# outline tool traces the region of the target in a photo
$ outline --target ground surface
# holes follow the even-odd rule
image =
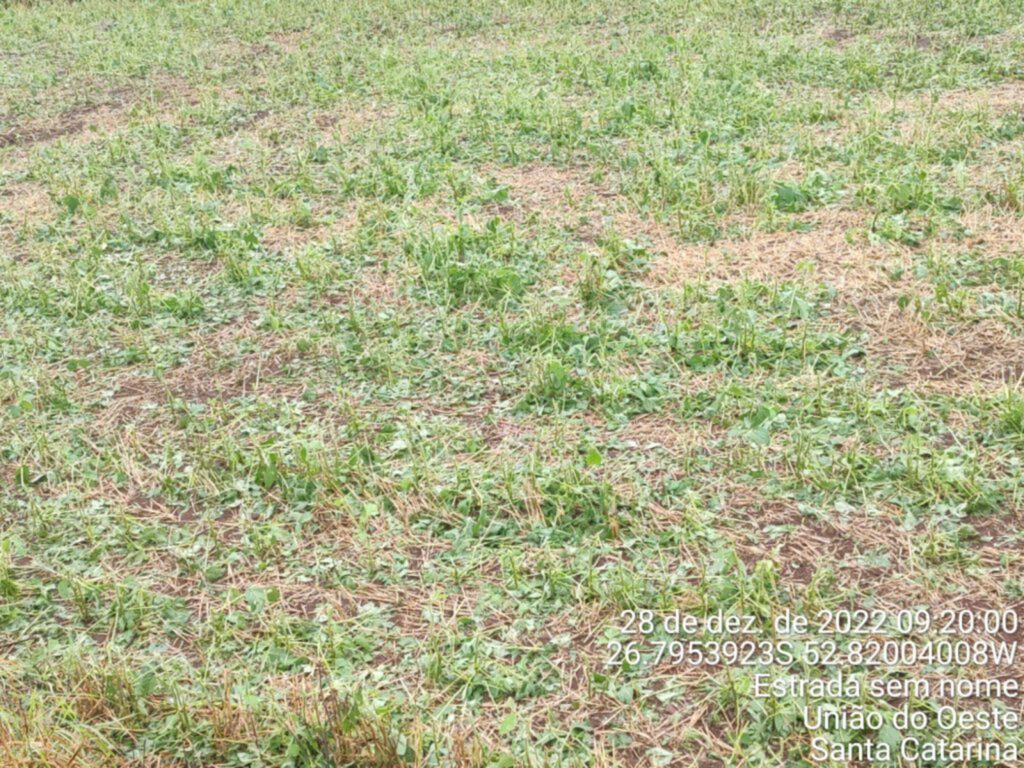
[[[3,765],[779,765],[808,756],[795,700],[755,701],[748,669],[604,666],[622,609],[744,610],[764,617],[843,604],[945,607],[1015,606],[1021,601],[1024,428],[1024,5],[1020,0],[715,2],[139,2],[11,4],[0,9],[0,755]]]

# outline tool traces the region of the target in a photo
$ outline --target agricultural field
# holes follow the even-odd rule
[[[1024,0],[600,0],[584,3],[537,0],[251,0],[8,0],[0,5],[0,765],[13,767],[796,766],[853,764],[815,755],[800,692],[760,695],[755,681],[775,664],[689,663],[628,653],[630,611],[755,617],[757,637],[772,637],[777,618],[855,607],[881,611],[1024,611]],[[911,734],[887,724],[827,730],[831,743],[942,737],[932,725]],[[973,663],[874,668],[875,677],[988,674]],[[891,715],[900,702],[865,693],[860,703]],[[1024,750],[1024,731],[1008,728],[988,735]],[[920,764],[999,765],[974,758]],[[1024,678],[1024,658],[999,673]]]

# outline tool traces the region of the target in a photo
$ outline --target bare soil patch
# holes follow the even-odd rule
[[[832,515],[819,519],[800,513],[792,503],[762,499],[757,490],[738,488],[730,497],[733,527],[722,529],[736,544],[737,553],[750,568],[759,560],[772,560],[778,565],[780,575],[785,583],[797,588],[805,588],[822,569],[831,569],[839,583],[850,585],[865,581],[875,581],[884,576],[894,578],[904,575],[902,566],[911,550],[911,533],[902,528],[894,517],[883,515],[854,514],[847,517]],[[887,567],[871,564],[866,558],[873,553],[885,553],[893,565]],[[751,519],[761,533],[753,538],[746,526],[734,527],[737,520]],[[776,537],[765,539],[763,531],[777,529]]]
[[[0,134],[0,149],[7,147],[28,148],[62,139],[78,141],[86,140],[94,135],[101,136],[108,135],[124,127],[129,121],[133,108],[154,97],[163,107],[179,99],[192,100],[192,90],[188,83],[180,78],[161,74],[141,84],[138,88],[123,88],[110,91],[103,97],[91,103],[78,105],[54,116],[30,120],[15,126]]]
[[[0,148],[17,145],[32,145],[49,142],[66,137],[87,137],[91,131],[102,134],[110,133],[122,124],[129,106],[122,94],[114,94],[109,100],[99,103],[79,106],[50,118],[35,120],[11,129],[0,136]]]

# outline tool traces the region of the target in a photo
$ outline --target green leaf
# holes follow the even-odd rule
[[[808,197],[804,191],[798,186],[793,184],[777,183],[774,190],[773,201],[776,208],[781,211],[788,212],[797,212],[802,211],[806,208],[809,201]]]
[[[136,691],[139,697],[147,697],[153,693],[156,687],[157,678],[155,673],[151,669],[142,674],[136,681]]]
[[[659,747],[650,748],[646,753],[652,765],[657,766],[665,766],[670,764],[674,758],[673,752]]]
[[[505,716],[499,723],[499,734],[505,736],[512,732],[516,727],[518,723],[518,717],[516,713],[512,712]]]
[[[895,750],[900,744],[902,740],[902,736],[900,732],[890,724],[884,724],[878,732],[878,741],[886,744]]]
[[[770,434],[766,428],[759,427],[748,432],[748,439],[754,444],[762,447],[769,445],[771,438]]]
[[[68,195],[63,198],[62,199],[61,203],[69,215],[74,215],[81,207],[81,200],[77,197],[73,195]]]

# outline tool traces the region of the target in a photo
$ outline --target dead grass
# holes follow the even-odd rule
[[[555,166],[542,163],[532,163],[511,167],[494,167],[484,169],[484,173],[490,176],[499,184],[509,188],[508,202],[492,206],[496,214],[508,217],[522,225],[527,225],[533,217],[573,230],[581,240],[593,241],[600,235],[606,217],[623,206],[624,201],[617,193],[612,183],[592,166]]]
[[[1024,216],[1001,213],[990,208],[976,210],[964,213],[960,220],[967,233],[964,245],[969,248],[983,249],[988,256],[1002,256],[1024,250]]]
[[[305,30],[289,30],[275,32],[270,35],[268,39],[275,45],[279,47],[282,51],[289,54],[301,51],[303,41],[307,39],[309,33]]]
[[[871,513],[860,510],[842,515],[832,514],[818,518],[802,514],[792,502],[766,500],[756,488],[737,486],[730,490],[728,507],[733,514],[719,530],[734,543],[737,553],[750,569],[759,560],[770,560],[778,564],[781,583],[795,594],[803,593],[816,579],[826,576],[849,590],[868,584],[893,607],[904,606],[910,598],[932,606],[936,613],[943,607],[957,607],[964,595],[985,594],[988,606],[1006,606],[1014,602],[1004,586],[1012,581],[1011,573],[1021,573],[1021,558],[1007,555],[1008,550],[991,531],[1016,531],[1020,510],[992,519],[971,519],[983,541],[970,549],[987,575],[974,568],[969,574],[952,560],[942,568],[945,575],[943,590],[936,590],[927,577],[937,565],[922,558],[921,543],[931,530],[925,519],[908,529],[898,508],[885,506]],[[765,530],[777,530],[775,537],[765,538]],[[979,580],[985,580],[985,590],[979,590]]]
[[[867,298],[857,307],[852,326],[862,328],[869,333],[865,347],[869,356],[884,360],[886,369],[891,371],[894,366],[903,371],[888,379],[886,383],[948,392],[952,394],[1004,385],[1018,386],[1024,381],[1024,339],[1013,333],[1005,324],[989,319],[949,329],[940,329],[928,326],[907,310],[902,310],[889,299]]]
[[[832,92],[812,88],[803,95],[821,102],[835,118],[831,121],[804,126],[807,142],[817,146],[840,145],[850,142],[859,135],[872,133],[881,128],[887,133],[894,132],[899,135],[901,142],[909,146],[929,143],[944,135],[946,127],[957,115],[981,112],[997,116],[1024,112],[1024,81],[1010,81],[982,88],[939,91],[920,91],[898,97],[881,93],[866,97],[859,101],[847,101]]]
[[[866,335],[865,350],[893,375],[884,380],[886,384],[923,385],[950,391],[1019,382],[1024,374],[1024,340],[1005,323],[992,319],[939,326],[923,321],[906,297],[930,298],[934,290],[926,281],[910,277],[914,250],[869,238],[870,218],[858,211],[823,211],[801,216],[806,231],[752,232],[748,237],[728,239],[712,244],[680,244],[664,234],[657,238],[663,250],[652,264],[647,280],[653,287],[667,289],[686,282],[783,281],[825,283],[838,292],[829,321],[841,329],[862,330]],[[981,212],[965,215],[963,223],[969,234],[964,242],[950,244],[959,248],[983,248],[994,257],[1024,246],[1024,219]],[[896,267],[907,276],[896,282],[887,274]]]
[[[349,103],[320,108],[304,106],[269,111],[257,110],[249,122],[216,143],[211,155],[216,164],[238,163],[244,166],[254,149],[276,154],[279,146],[285,142],[300,145],[334,147],[348,143],[364,133],[381,129],[396,116],[396,109],[390,105],[372,102],[357,105]],[[243,101],[245,97],[237,93],[225,92],[220,95],[220,100],[226,103]]]
[[[868,335],[865,347],[869,355],[884,360],[886,369],[894,365],[904,371],[885,382],[955,393],[1006,385],[1019,385],[1024,379],[1024,338],[1013,324],[992,318],[936,323],[926,322],[911,304],[901,308],[900,303],[908,297],[919,297],[931,301],[935,290],[925,281],[907,277],[895,284],[879,275],[874,284],[846,296],[846,326],[866,331]],[[1017,251],[1024,245],[1024,218],[995,214],[991,211],[977,211],[962,217],[969,236],[962,242],[951,243],[949,247],[984,252],[986,258],[993,258]]]
[[[610,197],[615,193],[597,177],[598,171],[591,166],[556,166],[540,163],[530,163],[518,166],[493,168],[489,171],[498,183],[508,187],[512,199],[544,211],[585,199],[589,196]]]
[[[931,94],[915,94],[897,101],[898,108],[911,112],[962,112],[983,110],[998,113],[1024,112],[1024,80],[1003,82],[981,89],[957,89]]]
[[[379,130],[396,117],[397,109],[391,105],[376,103],[368,103],[357,107],[348,104],[334,108],[317,110],[312,116],[313,123],[319,130],[320,143],[347,143],[360,133]]]
[[[841,290],[858,291],[892,252],[891,248],[867,242],[866,232],[871,220],[861,211],[826,210],[798,217],[804,229],[797,231],[765,232],[755,231],[746,237],[724,239],[713,244],[697,243],[680,243],[663,229],[652,225],[655,242],[662,251],[651,266],[647,280],[655,287],[669,287],[685,282],[729,282],[743,279],[773,281],[810,279],[827,282]]]
[[[287,362],[283,344],[279,347],[268,346],[264,337],[261,352],[244,355],[238,360],[237,350],[244,339],[256,336],[255,318],[247,318],[223,327],[217,332],[195,342],[196,350],[187,362],[168,371],[160,377],[126,372],[118,379],[113,400],[104,413],[104,421],[113,424],[123,424],[144,417],[147,426],[155,426],[153,413],[146,412],[146,407],[176,398],[188,403],[206,403],[259,394],[267,395],[265,384],[268,379],[277,379]],[[296,396],[302,392],[302,384],[287,387],[287,395]],[[277,380],[275,386],[286,386]],[[279,395],[285,392],[274,389]]]
[[[358,218],[354,209],[347,209],[328,221],[311,223],[308,227],[291,224],[281,224],[268,227],[263,232],[262,243],[270,252],[285,251],[295,251],[319,243],[326,243],[350,236],[358,224]]]
[[[53,207],[49,194],[41,184],[29,181],[13,182],[0,189],[0,235],[6,227],[22,228],[41,224],[48,220]]]

